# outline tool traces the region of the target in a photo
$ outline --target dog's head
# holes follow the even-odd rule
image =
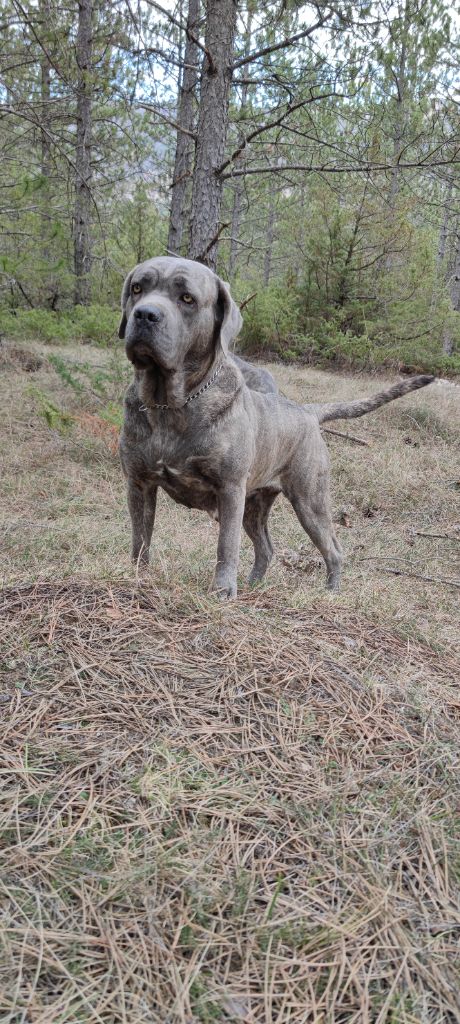
[[[149,369],[165,374],[178,372],[188,365],[196,367],[207,364],[218,346],[225,352],[242,327],[241,313],[230,295],[228,285],[202,264],[181,258],[159,257],[138,264],[125,279],[122,295],[122,317],[118,335],[125,340],[127,356],[138,369]]]

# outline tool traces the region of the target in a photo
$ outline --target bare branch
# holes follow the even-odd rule
[[[389,172],[394,170],[394,164],[365,164],[354,166],[339,167],[323,165],[301,164],[294,164],[290,165],[273,165],[241,169],[234,169],[221,174],[222,179],[226,179],[253,174],[282,173],[290,171],[301,171],[311,173],[337,174],[358,173],[370,174],[376,172]],[[423,161],[417,161],[397,164],[399,168],[406,170],[413,169],[430,170],[434,167],[460,165],[460,156],[447,160],[435,161],[429,164]]]
[[[13,0],[13,6],[18,10],[21,17],[31,32],[36,42],[46,57],[50,65],[54,70],[58,76],[69,88],[73,89],[72,84],[59,66],[55,62],[52,55],[47,48],[38,34],[33,23],[30,19],[28,13],[22,5],[19,0]]]
[[[234,62],[232,66],[234,70],[249,63],[253,62],[260,58],[268,55],[278,50],[288,47],[309,36],[319,28],[323,26],[332,17],[332,13],[321,19],[308,29],[302,31],[293,36],[285,38],[283,41],[263,48],[250,54],[243,56]]]
[[[190,65],[186,64],[181,60],[173,56],[166,51],[158,47],[146,47],[130,51],[134,57],[155,56],[163,60],[168,64],[171,64],[181,69],[190,68],[197,69],[199,65]]]
[[[310,92],[310,97],[288,105],[286,109],[277,118],[254,129],[240,144],[230,157],[222,164],[217,173],[221,174],[229,164],[234,162],[245,148],[249,144],[259,135],[275,127],[279,127],[291,113],[313,102],[335,96],[341,95],[333,91],[323,95],[313,96],[311,87]]]
[[[218,230],[213,237],[206,247],[204,251],[199,256],[195,258],[197,262],[204,262],[206,256],[216,243],[218,241],[223,230],[229,226],[230,222],[222,223]]]
[[[257,291],[251,294],[239,304],[239,308],[241,312],[249,303],[251,301],[258,295]]]
[[[193,132],[183,127],[175,120],[167,116],[157,108],[147,103],[138,103],[139,107],[153,113],[161,118],[164,122],[168,124],[176,130],[190,137],[194,140],[196,140],[196,133]]]
[[[171,14],[172,13],[153,0],[146,0],[147,4],[155,9],[160,13],[172,24],[184,32],[191,41],[195,43],[200,50],[204,53],[208,60],[211,69],[214,68],[214,62],[210,53],[206,46],[202,43],[189,27]]]

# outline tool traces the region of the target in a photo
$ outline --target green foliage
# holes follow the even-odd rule
[[[106,346],[117,332],[120,316],[118,312],[107,306],[94,304],[86,307],[82,306],[75,306],[69,313],[61,314],[61,319],[67,319],[73,327],[75,341],[91,341],[98,345]]]
[[[54,429],[62,433],[67,433],[71,428],[73,421],[73,417],[68,413],[59,408],[44,391],[36,386],[30,386],[29,390],[29,394],[36,400],[39,414],[45,421],[50,429]]]
[[[64,343],[72,340],[72,333],[68,319],[61,319],[60,315],[52,311],[44,309],[21,309],[12,311],[3,309],[0,313],[0,329],[8,337],[19,339],[36,339],[46,343],[59,342]]]
[[[265,288],[260,288],[255,297],[244,310],[244,326],[242,336],[242,344],[248,351],[259,352],[271,351],[280,354],[297,335],[300,328],[300,314],[297,296],[291,292],[281,283],[277,283]]]
[[[64,360],[59,356],[54,354],[49,356],[49,361],[61,378],[63,382],[70,386],[74,391],[80,394],[85,390],[82,383],[75,375]]]
[[[119,313],[107,306],[99,305],[91,305],[87,307],[77,306],[69,311],[58,312],[46,309],[34,309],[0,310],[0,331],[8,337],[19,339],[35,339],[46,343],[91,342],[103,346],[107,346],[116,334],[119,320]]]
[[[110,424],[117,427],[121,426],[123,415],[122,407],[119,400],[120,387],[126,386],[130,377],[130,370],[128,364],[124,360],[121,367],[119,362],[115,355],[111,365],[104,368],[73,360],[65,359],[56,354],[50,354],[49,361],[64,384],[72,389],[74,393],[80,397],[90,397],[97,400],[99,404],[98,414]]]
[[[297,361],[327,365],[333,364],[339,368],[374,370],[384,368],[398,369],[403,368],[411,372],[430,372],[439,375],[454,375],[460,373],[460,352],[449,356],[443,354],[436,335],[407,339],[372,334],[372,321],[367,325],[367,329],[359,334],[343,327],[344,316],[337,313],[330,321],[322,317],[302,317],[299,308],[299,295],[285,291],[286,303],[291,302],[296,312],[291,322],[288,315],[284,321],[286,325],[295,324],[296,332],[282,334],[273,328],[274,289],[270,287],[267,302],[263,291],[259,293],[257,308],[244,327],[241,338],[241,348],[250,356],[265,352],[273,355],[288,363]],[[280,314],[279,323],[284,324]]]

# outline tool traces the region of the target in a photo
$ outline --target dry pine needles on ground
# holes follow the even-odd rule
[[[326,601],[313,612],[281,612],[274,592],[229,608],[172,606],[153,588],[70,581],[6,588],[2,598],[2,649],[5,659],[2,822],[7,844],[1,870],[5,1019],[45,1024],[52,1021],[189,1022],[195,1021],[306,1022],[457,1021],[460,915],[451,871],[458,803],[458,663],[418,642],[406,640]]]
[[[214,527],[203,517],[160,499],[153,566],[140,581],[129,566],[127,516],[120,470],[112,449],[125,372],[121,356],[88,347],[62,349],[54,363],[37,347],[7,353],[3,362],[7,386],[2,406],[5,573],[0,607],[1,823],[0,1019],[11,1024],[335,1024],[453,1024],[459,1020],[459,800],[458,591],[442,580],[458,580],[458,406],[449,387],[429,390],[363,421],[359,429],[372,448],[330,438],[336,520],[348,556],[340,598],[323,592],[323,569],[285,504],[274,508],[273,532],[279,554],[262,588],[223,608],[205,596],[215,549]],[[279,366],[275,372],[289,396],[306,401],[357,396],[375,390],[375,382]],[[242,569],[247,573],[251,553],[243,544]]]

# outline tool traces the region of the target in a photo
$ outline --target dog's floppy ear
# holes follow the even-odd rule
[[[131,282],[133,271],[130,272],[126,278],[123,286],[121,299],[122,317],[119,326],[118,335],[120,339],[124,339],[127,322],[126,307],[129,298]]]
[[[231,343],[237,336],[242,327],[243,321],[239,308],[231,296],[228,284],[217,277],[218,294],[217,303],[216,321],[220,326],[219,336],[223,351],[227,352]]]

